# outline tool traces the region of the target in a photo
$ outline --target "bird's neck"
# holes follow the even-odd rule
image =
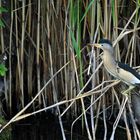
[[[104,51],[103,54],[102,58],[104,62],[114,62],[112,63],[116,62],[114,53],[111,53],[107,51]]]
[[[103,54],[102,58],[104,65],[107,70],[111,75],[115,75],[116,71],[115,72],[116,68],[116,63],[114,54],[107,51],[104,51]]]

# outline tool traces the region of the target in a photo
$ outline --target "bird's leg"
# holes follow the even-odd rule
[[[123,95],[128,96],[128,93],[136,87],[134,86],[129,86],[129,88],[123,92],[122,93]]]

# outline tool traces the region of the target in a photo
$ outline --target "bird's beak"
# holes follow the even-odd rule
[[[95,47],[100,48],[101,48],[101,44],[94,44]]]
[[[93,44],[87,44],[90,46],[94,47],[101,48],[101,44],[95,44],[97,43]]]

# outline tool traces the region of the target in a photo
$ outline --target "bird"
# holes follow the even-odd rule
[[[129,86],[129,89],[124,92],[124,94],[128,93],[128,91],[132,90],[134,87],[139,86],[140,86],[140,76],[136,70],[129,66],[129,65],[115,60],[114,51],[114,49],[111,41],[107,39],[102,39],[98,42],[100,43],[96,43],[90,44],[91,46],[99,48],[103,50],[102,61],[103,59],[103,64],[105,68],[108,72],[109,73],[116,78],[119,79],[125,83]]]

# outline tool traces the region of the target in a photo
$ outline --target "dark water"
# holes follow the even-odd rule
[[[25,120],[27,121],[21,121],[12,125],[12,140],[63,140],[61,133],[61,132],[57,117],[54,116],[50,114],[48,114],[44,116],[35,117],[28,119]],[[81,121],[80,121],[74,126],[73,135],[73,140],[88,140],[88,137],[86,133],[86,128],[84,133],[81,129]],[[96,139],[99,140],[103,140],[104,134],[104,130],[103,121],[99,121],[96,135]],[[119,127],[116,131],[115,140],[127,140],[126,133],[126,131],[120,128]],[[71,139],[70,126],[71,121],[69,120],[65,120],[63,123],[66,136],[66,139],[69,140]],[[110,135],[112,131],[112,127],[109,123],[108,126],[108,140],[110,137]]]
[[[13,124],[12,127],[12,140],[63,140],[61,133],[60,126],[57,118],[50,114],[46,115],[48,116],[34,117],[37,119],[29,119],[25,121],[22,121],[18,123]],[[83,136],[82,133],[80,130],[81,128],[76,126],[75,130],[74,128],[73,139],[76,140],[87,140],[87,136],[84,134]],[[68,123],[71,121],[62,122],[64,123],[64,128],[67,140],[70,140],[70,127]]]

